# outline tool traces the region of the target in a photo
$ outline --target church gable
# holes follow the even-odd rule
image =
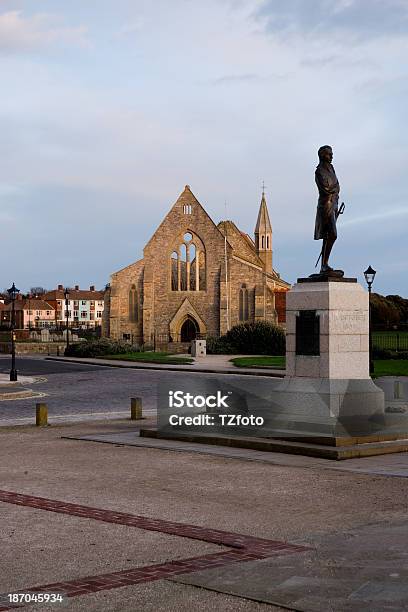
[[[191,231],[200,238],[203,243],[210,241],[214,244],[224,245],[224,237],[198,200],[191,191],[187,184],[184,190],[163,220],[152,237],[146,245],[144,251],[144,257],[151,255],[152,249],[156,249],[158,244],[160,244],[160,249],[171,248],[174,243],[187,231]]]

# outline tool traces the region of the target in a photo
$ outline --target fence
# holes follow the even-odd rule
[[[399,351],[408,351],[408,332],[373,332],[372,339],[373,344],[373,348],[384,349]]]

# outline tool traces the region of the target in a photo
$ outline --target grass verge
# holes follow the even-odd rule
[[[247,357],[232,358],[231,361],[236,367],[261,368],[285,369],[285,356],[251,356]],[[375,368],[374,377],[387,376],[408,376],[408,360],[375,360],[374,364]]]
[[[270,367],[276,369],[285,369],[285,356],[256,356],[252,357],[251,356],[245,357],[234,358],[230,360],[236,367],[261,368]]]
[[[408,360],[396,360],[393,359],[389,360],[374,360],[374,377],[387,376],[408,376]]]

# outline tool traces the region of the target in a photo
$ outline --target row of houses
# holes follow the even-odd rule
[[[89,328],[101,326],[104,307],[104,291],[97,291],[93,285],[88,289],[82,289],[77,285],[69,290],[69,296],[66,304],[64,285],[58,285],[57,289],[49,291],[40,297],[36,296],[24,297],[19,293],[15,301],[15,325],[17,329],[54,328],[66,327],[68,318],[68,326],[74,328]],[[2,326],[10,326],[11,320],[12,304],[5,298],[0,303],[0,321]]]

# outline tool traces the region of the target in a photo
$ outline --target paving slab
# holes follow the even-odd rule
[[[221,592],[250,598],[261,602],[286,606],[293,610],[308,612],[382,612],[389,610],[401,612],[408,609],[408,520],[396,524],[370,525],[344,533],[316,538],[316,549],[302,555],[278,557],[243,564],[239,563],[214,570],[206,570],[189,575],[173,577],[172,580]]]
[[[408,477],[408,452],[353,459],[339,463],[324,459],[271,452],[258,451],[250,449],[233,448],[206,444],[155,439],[139,437],[139,428],[129,431],[123,431],[119,432],[87,434],[83,436],[66,436],[67,438],[94,442],[165,450],[184,453],[196,453],[271,464],[311,468],[318,467],[322,469],[329,469],[367,474],[374,474],[406,478]]]

